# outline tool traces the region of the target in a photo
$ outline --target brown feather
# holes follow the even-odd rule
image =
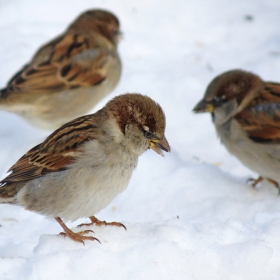
[[[235,116],[235,117],[249,137],[254,141],[259,142],[276,143],[280,143],[280,84],[272,83],[265,83],[265,87],[255,99],[251,102],[249,107],[246,108],[241,112]]]
[[[60,41],[54,40],[56,44],[49,43],[43,50],[37,53],[29,65],[25,66],[19,73],[17,73],[9,83],[7,87],[10,92],[15,91],[27,91],[31,93],[49,93],[71,88],[92,86],[101,82],[106,78],[106,68],[105,70],[101,67],[106,61],[108,52],[97,48],[98,46],[95,40],[90,40],[83,35],[68,34],[68,35],[60,37]],[[36,58],[42,56],[42,51],[44,54],[44,60]],[[47,51],[50,53],[45,53]]]
[[[91,140],[96,139],[97,127],[93,115],[88,115],[76,119],[66,124],[54,132],[43,142],[30,150],[9,169],[12,173],[0,182],[0,184],[20,182],[34,179],[43,175],[49,172],[58,171],[67,168],[68,165],[74,162],[84,143]]]

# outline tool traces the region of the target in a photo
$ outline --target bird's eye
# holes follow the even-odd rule
[[[149,139],[153,138],[154,137],[153,133],[150,132],[146,130],[143,130],[144,137],[148,138]]]
[[[217,96],[213,97],[213,101],[216,103],[220,102],[221,100],[221,98],[219,97],[215,97]]]
[[[215,107],[223,105],[226,101],[226,100],[225,96],[218,97],[216,96],[214,97],[213,98],[211,102]]]

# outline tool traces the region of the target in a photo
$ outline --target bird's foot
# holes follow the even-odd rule
[[[68,228],[62,220],[58,217],[56,217],[57,222],[61,225],[64,230],[64,232],[62,232],[58,235],[61,235],[65,237],[67,236],[71,238],[73,240],[84,244],[84,240],[89,240],[93,241],[95,240],[99,242],[100,244],[100,242],[97,238],[90,236],[84,236],[84,235],[89,233],[93,233],[93,231],[91,230],[86,230],[75,233]]]
[[[246,181],[248,182],[252,182],[252,186],[254,187],[259,183],[264,180],[264,178],[260,176],[258,177],[260,178],[255,179],[251,178]],[[278,195],[280,195],[280,187],[278,182],[268,178],[266,178],[266,180],[275,186],[278,190]]]
[[[248,182],[253,184],[250,184],[254,187],[259,183],[264,180],[264,178],[260,176],[256,179],[252,178],[250,178],[245,182],[248,183]]]
[[[117,222],[111,222],[107,223],[106,221],[101,221],[96,218],[93,216],[89,217],[89,218],[91,221],[91,223],[85,223],[78,225],[78,227],[87,226],[95,225],[100,226],[104,225],[106,226],[110,225],[108,226],[115,226],[122,227],[126,230],[127,230],[125,226],[121,223]]]

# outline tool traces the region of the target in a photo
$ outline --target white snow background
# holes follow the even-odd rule
[[[274,186],[265,182],[255,189],[245,183],[248,178],[258,176],[240,163],[224,149],[217,137],[209,115],[192,113],[192,109],[201,98],[208,83],[217,75],[230,69],[240,68],[254,72],[265,80],[280,81],[280,0],[179,0],[175,1],[155,0],[138,1],[124,0],[78,0],[0,0],[0,86],[4,87],[7,81],[29,60],[39,46],[58,35],[83,11],[94,8],[102,8],[112,11],[120,20],[124,39],[118,44],[123,66],[122,78],[117,88],[91,112],[96,111],[115,95],[127,92],[138,92],[148,95],[161,104],[166,114],[167,121],[166,136],[173,150],[163,158],[149,150],[141,156],[137,167],[127,190],[114,199],[111,204],[96,216],[102,220],[123,222],[128,229],[109,227],[91,227],[101,244],[95,241],[86,241],[84,245],[58,235],[62,229],[56,221],[14,206],[0,205],[0,279],[216,279],[280,279],[280,199]],[[4,177],[9,167],[30,148],[42,141],[50,132],[31,127],[17,116],[0,111],[0,178]],[[79,223],[88,221],[83,219],[67,225],[73,229]]]

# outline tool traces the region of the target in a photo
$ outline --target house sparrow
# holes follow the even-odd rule
[[[114,89],[120,79],[121,71],[121,64],[117,49],[118,40],[120,36],[119,23],[118,19],[112,14],[106,11],[100,10],[91,10],[83,13],[72,23],[64,33],[40,48],[29,63],[16,73],[8,83],[6,88],[0,91],[0,109],[15,113],[22,117],[31,124],[44,129],[55,129],[67,122],[88,112],[93,106]]]
[[[0,182],[0,203],[14,204],[49,217],[54,217],[64,230],[62,234],[76,241],[83,243],[83,240],[97,240],[90,236],[84,236],[89,230],[74,233],[67,227],[63,221],[73,221],[83,217],[89,217],[92,223],[88,224],[125,226],[119,223],[108,223],[97,220],[94,215],[109,204],[116,195],[125,190],[130,180],[133,170],[137,167],[138,157],[149,148],[163,156],[162,150],[170,153],[170,147],[164,135],[165,127],[165,116],[161,106],[148,97],[138,94],[125,94],[116,97],[106,104],[106,106],[94,114],[83,116],[65,124],[51,134],[45,141],[31,149],[9,169],[10,174]]]
[[[209,85],[202,100],[195,106],[194,112],[198,113],[205,112],[211,112],[213,121],[218,135],[228,151],[234,155],[246,166],[260,175],[258,179],[250,179],[254,186],[265,178],[275,185],[279,190],[280,174],[279,170],[280,168],[280,84],[262,81],[260,77],[251,73],[240,70],[232,70],[216,77]]]

